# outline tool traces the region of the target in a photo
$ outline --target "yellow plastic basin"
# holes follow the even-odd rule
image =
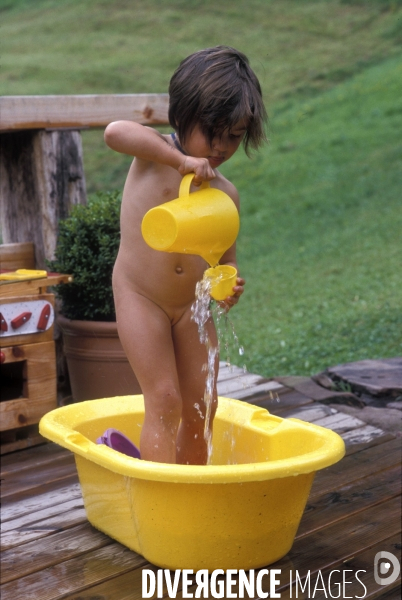
[[[214,423],[212,465],[204,466],[162,464],[127,457],[105,446],[96,445],[95,441],[109,426],[118,429],[138,445],[144,414],[143,396],[128,396],[84,402],[56,409],[43,417],[40,424],[41,435],[74,452],[88,520],[97,528],[143,556],[153,564],[170,569],[247,569],[265,566],[278,560],[290,550],[309,494],[315,472],[340,460],[345,452],[342,438],[330,430],[294,419],[283,419],[244,402],[221,398]]]

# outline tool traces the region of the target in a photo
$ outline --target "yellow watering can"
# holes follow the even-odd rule
[[[146,242],[151,248],[162,251],[198,255],[202,257],[213,267],[217,264],[224,253],[236,240],[239,229],[239,216],[236,206],[229,196],[220,190],[210,187],[209,182],[203,182],[199,190],[190,194],[190,186],[195,173],[191,173],[184,176],[180,186],[178,198],[151,209],[145,215],[142,222],[142,234]]]
[[[222,300],[228,295],[233,295],[232,288],[236,281],[236,268],[226,266],[216,266],[226,250],[230,248],[237,238],[240,224],[238,211],[232,199],[225,193],[215,188],[211,188],[209,182],[203,182],[199,190],[190,194],[190,186],[195,174],[191,173],[184,176],[180,186],[178,198],[151,209],[144,216],[141,227],[143,238],[150,247],[160,251],[199,255],[206,260],[213,269],[208,269],[208,276],[211,280],[211,296],[218,300]],[[228,282],[228,269],[231,269],[231,278]],[[221,289],[225,281],[225,290]]]

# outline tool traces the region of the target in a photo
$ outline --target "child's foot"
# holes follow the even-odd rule
[[[104,434],[96,440],[96,444],[103,444],[119,452],[131,457],[140,459],[141,458],[139,449],[123,434],[115,429],[111,428],[106,430]]]

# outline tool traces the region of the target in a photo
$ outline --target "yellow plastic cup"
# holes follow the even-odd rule
[[[204,276],[211,280],[211,289],[210,294],[215,300],[220,301],[224,300],[226,297],[234,295],[233,287],[236,285],[237,271],[235,267],[228,265],[219,265],[216,267],[207,269],[204,274]]]
[[[144,240],[152,248],[160,251],[199,255],[205,259],[212,267],[216,265],[226,250],[232,246],[238,235],[240,223],[238,211],[232,199],[225,193],[220,190],[210,187],[209,182],[203,182],[198,191],[190,193],[190,186],[195,174],[191,173],[183,177],[179,191],[179,198],[153,208],[146,213],[143,219],[141,229]]]

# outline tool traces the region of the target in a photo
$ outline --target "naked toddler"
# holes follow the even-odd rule
[[[266,116],[259,83],[243,54],[229,47],[219,46],[194,53],[182,62],[171,79],[169,90],[169,120],[174,132],[168,136],[134,122],[120,121],[111,123],[105,130],[105,141],[112,149],[135,157],[130,168],[124,188],[121,213],[121,242],[113,273],[113,285],[119,337],[144,394],[145,414],[140,443],[141,457],[150,461],[187,464],[206,464],[207,449],[204,437],[205,407],[204,403],[205,373],[202,368],[207,360],[206,347],[200,343],[197,325],[191,320],[191,306],[194,302],[196,285],[209,265],[199,256],[161,252],[151,249],[141,236],[141,221],[149,209],[177,198],[182,177],[188,173],[194,173],[192,192],[204,181],[228,194],[239,210],[239,198],[236,188],[218,170],[219,166],[231,158],[242,142],[246,150],[259,147],[264,139],[263,124]],[[238,276],[234,293],[223,301],[227,309],[236,304],[243,292],[245,280]],[[237,267],[235,244],[223,256],[220,263]],[[211,317],[206,324],[207,333],[214,346],[218,344],[214,323]],[[215,380],[212,413],[216,410],[217,400]]]

